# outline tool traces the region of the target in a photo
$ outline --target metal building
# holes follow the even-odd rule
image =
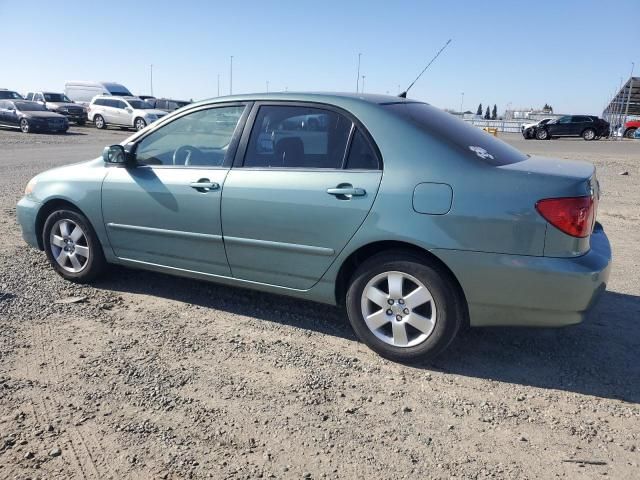
[[[636,118],[640,118],[640,77],[632,77],[618,90],[604,110],[602,116],[611,124],[613,132],[622,126],[629,120]]]

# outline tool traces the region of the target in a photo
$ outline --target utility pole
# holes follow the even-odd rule
[[[217,77],[217,95],[219,98],[220,94],[220,74],[218,74]]]
[[[364,75],[362,75],[362,89],[361,93],[364,93],[365,79],[366,76]]]
[[[359,87],[360,73],[361,59],[362,53],[358,53],[357,75],[357,80],[356,93],[359,93]]]
[[[266,84],[266,92],[269,93],[269,82],[267,79]]]
[[[464,92],[461,93],[461,97],[460,112],[462,117],[464,117],[463,109],[464,93]]]
[[[234,94],[233,93],[233,56],[234,55],[230,56],[230,95]]]
[[[151,64],[150,67],[150,95],[153,96],[153,64]]]
[[[631,75],[630,73],[629,88],[627,94],[627,98],[626,102],[625,113],[624,123],[622,125],[622,134],[624,134],[624,124],[626,124],[628,117],[628,113],[631,93],[633,86],[633,76],[635,64],[636,63],[632,62]]]

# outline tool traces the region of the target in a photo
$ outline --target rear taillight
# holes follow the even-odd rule
[[[595,221],[595,206],[593,196],[587,196],[585,197],[553,198],[540,200],[536,204],[536,210],[551,224],[566,234],[576,237],[586,237],[591,234]]]

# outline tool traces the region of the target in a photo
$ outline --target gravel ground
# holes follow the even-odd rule
[[[128,133],[73,127],[69,136],[27,135],[0,129],[0,331],[0,478],[391,478],[640,478],[640,187],[640,142],[526,141],[515,135],[502,137],[527,153],[592,160],[598,167],[603,194],[599,215],[613,245],[615,262],[609,289],[587,323],[564,329],[472,329],[433,364],[413,368],[384,361],[356,341],[341,311],[330,307],[217,285],[116,268],[95,286],[77,286],[59,279],[48,266],[44,254],[25,247],[15,217],[15,204],[29,178],[44,169],[97,156],[105,145],[121,141]]]

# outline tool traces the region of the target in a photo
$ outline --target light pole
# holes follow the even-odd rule
[[[356,93],[360,92],[359,91],[360,70],[361,62],[361,58],[362,54],[360,53],[358,53],[358,57],[357,74],[357,80]]]
[[[153,95],[153,64],[151,64],[150,67],[150,93],[152,97]]]
[[[461,96],[460,113],[463,118],[464,116],[463,110],[464,92],[461,93],[461,94]]]
[[[219,98],[220,94],[220,74],[217,74],[217,95]]]
[[[365,77],[367,76],[363,75],[362,76],[362,89],[361,93],[364,93]]]
[[[266,84],[266,92],[269,93],[269,82],[267,79]]]
[[[232,95],[233,89],[233,56],[234,55],[230,56],[230,95]]]

